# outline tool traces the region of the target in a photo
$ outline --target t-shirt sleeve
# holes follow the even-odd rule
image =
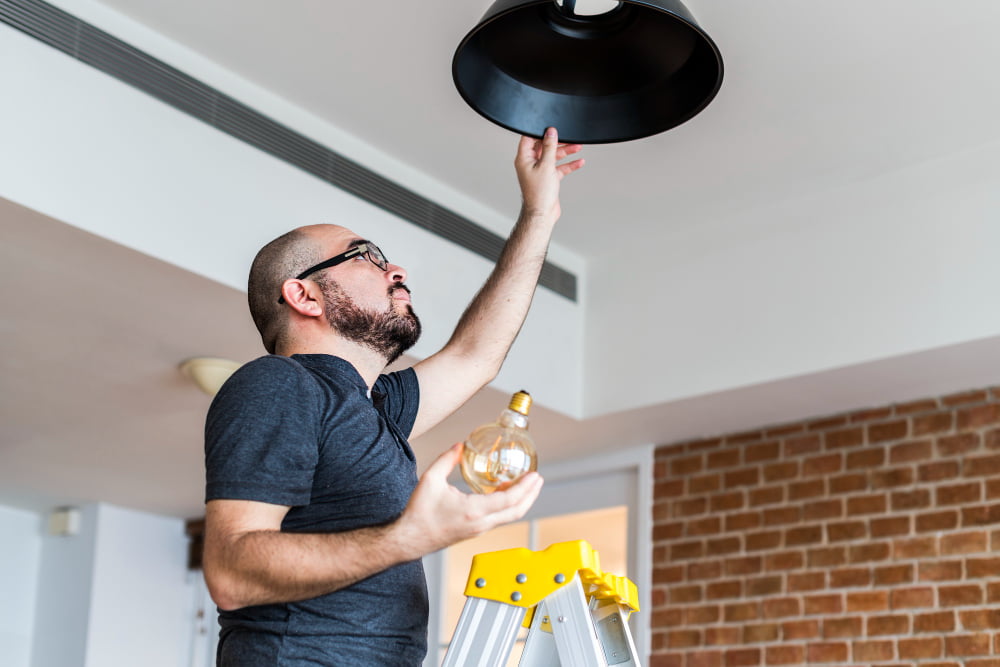
[[[416,373],[411,367],[403,370],[379,376],[373,388],[385,395],[384,412],[387,418],[392,419],[405,437],[409,437],[415,421],[420,401],[419,385]]]
[[[319,401],[314,379],[294,361],[283,357],[269,356],[253,361],[239,369],[225,384],[214,399],[207,416],[205,432],[206,500],[221,499],[251,500],[289,506],[303,505],[309,502],[318,454],[319,432]]]

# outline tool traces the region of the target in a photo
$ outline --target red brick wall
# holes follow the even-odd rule
[[[723,667],[802,664],[1000,667],[1000,387],[657,448],[655,468],[651,667]]]

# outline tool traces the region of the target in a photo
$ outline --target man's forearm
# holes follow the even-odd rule
[[[559,192],[561,178],[584,165],[581,158],[560,165],[559,161],[578,152],[581,147],[575,144],[559,145],[556,131],[549,129],[543,141],[522,137],[515,162],[523,203],[521,213],[494,269],[460,319],[452,336],[442,350],[415,365],[421,387],[421,406],[414,424],[412,436],[417,437],[436,425],[468,400],[473,394],[495,378],[528,313],[545,259],[554,226],[561,215]]]
[[[461,458],[462,445],[456,445],[437,458],[424,473],[401,516],[390,524],[339,533],[321,534],[284,533],[276,529],[260,530],[232,530],[223,513],[244,508],[244,504],[226,505],[235,501],[210,501],[206,518],[205,577],[214,601],[223,609],[230,610],[258,604],[292,602],[328,594],[398,564],[415,560],[465,539],[477,536],[499,525],[520,519],[530,507],[541,489],[541,478],[533,472],[508,489],[487,495],[466,495],[448,483],[448,477]]]
[[[318,534],[304,534],[275,531],[254,531],[226,538],[207,536],[204,565],[206,580],[213,597],[220,608],[229,610],[260,604],[292,602],[321,596],[348,586],[366,577],[403,562],[419,558],[412,545],[401,543],[390,526],[366,528],[340,533]]]
[[[522,136],[514,162],[523,201],[520,215],[493,272],[461,318],[449,345],[453,345],[466,357],[485,364],[486,383],[495,376],[526,317],[547,252],[554,226],[561,215],[559,198],[560,182],[564,176],[580,168],[584,164],[581,158],[560,165],[559,161],[578,152],[581,146],[574,144],[560,146],[555,128],[548,128],[542,141]]]
[[[470,356],[474,357],[495,375],[523,324],[530,307],[544,262],[555,221],[551,215],[531,217],[523,210],[492,272],[480,290],[463,313],[449,343]]]

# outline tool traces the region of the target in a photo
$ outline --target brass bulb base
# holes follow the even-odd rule
[[[507,408],[523,415],[528,415],[532,402],[531,396],[526,391],[522,390],[514,393]]]

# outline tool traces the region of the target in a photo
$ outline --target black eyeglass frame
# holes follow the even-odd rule
[[[382,271],[388,270],[389,263],[384,254],[375,244],[366,241],[358,244],[343,253],[334,256],[307,269],[295,276],[295,280],[301,280],[314,273],[343,263],[357,256],[362,255]],[[278,304],[285,304],[284,296],[280,294]]]

